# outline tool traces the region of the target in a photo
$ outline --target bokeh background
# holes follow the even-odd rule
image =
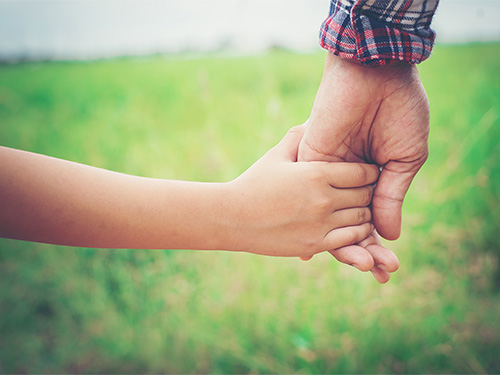
[[[0,239],[0,373],[255,373],[500,373],[500,99],[500,3],[496,1],[442,1],[434,25],[439,34],[433,56],[418,67],[431,104],[430,158],[412,185],[405,202],[402,238],[386,245],[397,252],[402,266],[387,285],[379,286],[371,276],[339,264],[329,254],[316,255],[311,262],[220,252],[79,249]],[[222,0],[214,1],[1,1],[0,15],[0,144],[123,172],[158,178],[227,182],[237,176],[282,138],[288,128],[307,120],[322,73],[325,52],[317,48],[317,33],[329,7],[328,0]]]

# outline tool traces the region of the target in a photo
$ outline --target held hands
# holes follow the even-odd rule
[[[320,252],[327,251],[353,244],[365,239],[373,230],[369,205],[372,197],[373,185],[377,180],[379,172],[377,166],[355,163],[297,162],[298,147],[306,127],[300,126],[291,129],[282,141],[265,155],[237,179],[229,183],[226,198],[229,233],[232,233],[230,247],[234,249],[265,255],[282,256],[298,256],[307,259]]]
[[[401,210],[404,197],[414,177],[427,158],[428,153],[429,107],[425,91],[420,81],[416,67],[408,64],[396,63],[378,68],[369,68],[340,58],[328,53],[323,77],[306,130],[298,151],[299,160],[310,161],[361,162],[374,163],[382,168],[378,182],[374,192],[372,204],[373,219],[376,229],[384,238],[392,240],[399,238],[401,226]],[[341,262],[358,265],[361,270],[371,270],[379,282],[387,282],[391,273],[399,267],[395,254],[380,246],[378,236],[374,233],[356,246],[348,246],[331,253]]]

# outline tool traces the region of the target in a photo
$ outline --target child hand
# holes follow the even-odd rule
[[[304,132],[304,126],[299,126],[291,129],[282,141],[265,155],[237,179],[229,183],[226,199],[228,224],[231,232],[231,248],[258,254],[278,256],[299,256],[307,259],[315,254],[356,243],[366,238],[373,230],[369,205],[372,197],[373,185],[377,180],[379,172],[378,166],[355,163],[297,162],[297,149]]]

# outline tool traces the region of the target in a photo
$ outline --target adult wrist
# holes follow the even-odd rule
[[[356,60],[342,58],[329,52],[326,57],[324,71],[324,79],[333,76],[341,77],[344,82],[356,82],[354,83],[364,82],[366,85],[371,84],[381,83],[385,81],[394,79],[407,81],[410,80],[416,80],[420,81],[417,68],[415,64],[399,61],[386,65],[375,67],[365,65]]]

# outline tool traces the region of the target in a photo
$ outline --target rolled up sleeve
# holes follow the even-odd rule
[[[396,61],[411,63],[420,63],[430,56],[435,38],[435,33],[430,27],[432,19],[438,4],[439,0],[331,0],[330,12],[328,18],[323,22],[320,32],[320,45],[332,53],[346,59],[354,59],[365,65],[374,66],[380,66]]]

